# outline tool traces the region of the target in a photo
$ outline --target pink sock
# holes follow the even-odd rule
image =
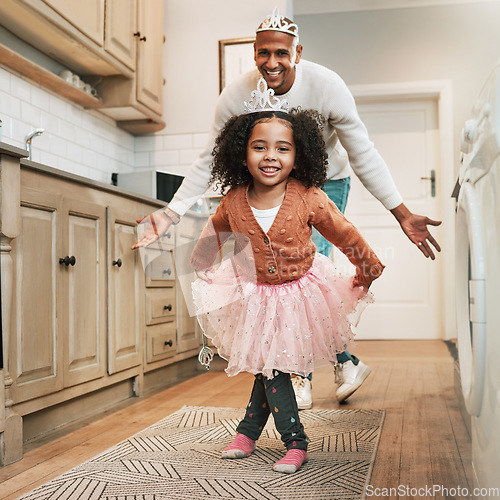
[[[286,473],[290,474],[296,472],[307,460],[307,453],[305,450],[297,449],[291,449],[287,451],[285,456],[273,465],[273,470],[279,472]]]
[[[250,456],[255,449],[255,441],[251,439],[244,434],[238,433],[235,438],[229,446],[222,451],[222,458],[244,458]]]

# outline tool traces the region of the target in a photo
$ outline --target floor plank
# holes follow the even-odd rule
[[[445,343],[441,341],[359,341],[354,353],[372,368],[372,372],[363,385],[345,404],[338,404],[335,399],[334,371],[331,365],[321,366],[313,375],[313,399],[315,408],[368,409],[386,409],[386,415],[371,480],[372,490],[380,487],[393,494],[399,488],[420,488],[435,485],[451,488],[470,487],[470,439],[461,414],[453,385],[454,373],[453,360]],[[23,460],[0,469],[0,500],[11,500],[99,453],[186,405],[243,407],[247,404],[253,380],[252,375],[244,374],[229,378],[221,369],[223,363],[219,362],[210,370],[158,393],[130,400],[102,416],[77,423],[37,442],[28,444]],[[399,498],[389,493],[384,498]],[[403,498],[415,498],[408,494]]]

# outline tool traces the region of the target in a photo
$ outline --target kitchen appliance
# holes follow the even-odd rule
[[[500,62],[485,84],[473,109],[472,115],[463,128],[461,145],[462,159],[458,183],[459,188],[456,219],[456,298],[460,376],[465,405],[470,416],[472,447],[472,462],[474,487],[479,489],[477,498],[488,498],[488,488],[500,488],[500,303],[498,299],[500,279]]]
[[[117,185],[124,188],[150,197],[159,199],[163,201],[170,202],[185,176],[164,171],[150,170],[142,170],[134,172],[119,174],[116,175]]]

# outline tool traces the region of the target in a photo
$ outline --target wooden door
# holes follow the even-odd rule
[[[139,365],[142,361],[142,347],[144,336],[144,321],[141,315],[140,301],[144,301],[144,287],[142,273],[139,273],[138,252],[132,251],[131,246],[136,240],[136,223],[132,213],[121,213],[113,208],[107,208],[108,230],[108,330],[108,373],[113,373]]]
[[[106,51],[118,59],[125,64],[131,69],[135,70],[136,66],[136,53],[137,41],[140,37],[137,27],[137,0],[106,0],[106,25],[104,45]]]
[[[69,257],[70,262],[60,264],[60,271],[63,275],[61,293],[63,304],[63,337],[65,342],[64,357],[64,385],[67,387],[104,376],[106,372],[105,358],[106,340],[106,263],[105,259],[106,241],[106,225],[105,208],[99,205],[81,201],[77,201],[66,198],[64,202],[65,224],[65,232],[63,258]]]
[[[392,215],[363,186],[354,174],[346,212],[346,216],[358,227],[387,267],[380,279],[375,281],[372,287],[377,302],[366,309],[357,331],[357,337],[361,339],[430,339],[443,338],[442,257],[439,253],[435,262],[425,258],[407,238]],[[359,113],[367,127],[370,137],[388,165],[398,188],[406,204],[411,211],[437,219],[441,218],[441,202],[439,152],[439,131],[437,99],[412,99],[369,101],[358,104]],[[435,171],[436,181],[435,197],[431,193],[431,171]],[[433,235],[440,241],[441,228],[431,228]]]
[[[104,0],[42,0],[82,32],[97,43],[102,46],[104,39]]]
[[[138,41],[137,69],[136,73],[137,81],[137,100],[157,113],[161,115],[163,112],[162,100],[163,88],[163,75],[161,71],[163,56],[163,34],[164,0],[138,0],[138,24],[141,35]]]
[[[12,322],[12,336],[9,344],[10,372],[13,382],[11,393],[14,403],[28,400],[60,390],[63,386],[62,353],[62,333],[60,328],[61,296],[57,293],[61,286],[61,277],[59,259],[62,254],[62,233],[61,219],[63,215],[62,200],[61,196],[27,188],[21,188],[21,229],[19,237],[12,241],[12,254],[14,270],[14,316]]]

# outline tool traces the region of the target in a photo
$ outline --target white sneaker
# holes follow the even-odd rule
[[[350,360],[342,364],[338,364],[335,369],[335,380],[338,385],[336,392],[336,397],[339,402],[343,402],[359,388],[371,372],[371,369],[361,361],[356,365]]]
[[[299,410],[308,409],[312,408],[312,400],[311,383],[309,379],[298,376],[293,376],[295,377],[291,377],[292,384],[296,398],[297,404]]]

